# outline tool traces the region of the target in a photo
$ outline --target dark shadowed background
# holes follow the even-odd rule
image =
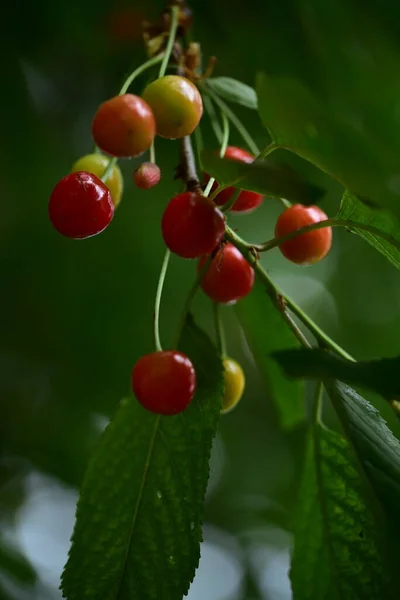
[[[162,183],[150,193],[133,188],[132,173],[138,160],[120,162],[126,184],[123,200],[110,227],[101,235],[81,242],[62,238],[52,229],[47,216],[48,198],[55,183],[68,172],[73,162],[93,148],[89,127],[98,103],[117,93],[124,78],[145,59],[140,33],[141,18],[154,18],[163,7],[163,1],[81,1],[57,2],[24,0],[7,3],[3,17],[1,80],[2,98],[0,149],[1,188],[0,247],[1,298],[0,323],[0,600],[55,600],[61,597],[57,589],[73,523],[76,496],[93,444],[122,397],[130,393],[130,370],[140,355],[152,350],[152,315],[155,289],[164,251],[159,222],[166,203],[178,188],[171,176],[178,160],[178,143],[156,140],[157,159],[163,174]],[[192,0],[195,17],[194,37],[202,42],[204,56],[217,55],[215,74],[235,77],[253,86],[257,71],[297,77],[313,90],[321,102],[353,129],[363,131],[371,144],[395,164],[400,148],[400,4],[388,1],[310,0],[252,1]],[[304,429],[284,434],[259,378],[231,307],[224,310],[230,354],[244,365],[248,384],[240,407],[222,419],[212,456],[212,472],[205,512],[205,539],[199,573],[189,594],[190,600],[221,600],[248,599],[288,600],[291,596],[287,572],[295,489],[303,445]],[[400,320],[400,281],[393,266],[360,239],[335,229],[333,250],[325,261],[305,269],[288,264],[276,249],[263,259],[271,276],[336,340],[359,359],[394,355],[399,352]],[[193,262],[173,258],[163,298],[161,318],[162,338],[170,342],[195,271]],[[260,242],[271,238],[280,206],[268,200],[255,214],[231,219],[243,236]],[[321,206],[333,217],[340,199],[340,187],[299,159],[283,156],[287,161],[327,190]],[[400,194],[400,161],[387,180],[379,180],[372,169],[364,175],[385,193]],[[261,147],[269,141],[256,113],[243,109],[237,110]],[[211,331],[210,305],[200,294],[195,303],[198,320]],[[374,399],[396,433],[398,425],[380,399]],[[204,138],[211,148],[217,145],[207,127]],[[139,94],[146,81],[146,74],[131,89]],[[242,144],[233,130],[232,143]]]

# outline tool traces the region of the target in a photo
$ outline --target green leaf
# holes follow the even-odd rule
[[[216,179],[220,185],[234,185],[238,188],[259,193],[267,196],[282,197],[294,202],[308,204],[317,202],[323,194],[321,188],[305,182],[295,171],[287,166],[274,165],[264,161],[259,161],[248,164],[233,160],[220,158],[218,154],[210,150],[203,150],[201,154],[202,164],[205,171]]]
[[[309,437],[303,478],[299,496],[292,561],[290,573],[294,600],[344,600],[389,599],[387,567],[383,557],[380,524],[376,519],[366,496],[364,487],[355,465],[353,453],[347,441],[337,434],[323,427],[315,426]]]
[[[171,417],[159,417],[144,410],[134,398],[125,399],[105,431],[88,467],[77,508],[76,522],[69,556],[62,578],[63,596],[69,600],[179,600],[187,593],[199,562],[202,533],[203,504],[209,473],[209,459],[212,442],[218,424],[223,386],[222,364],[216,350],[207,337],[194,323],[190,316],[185,326],[180,347],[192,360],[197,373],[197,388],[196,395],[190,406],[181,414]]]
[[[366,400],[350,387],[340,382],[334,381],[328,381],[325,385],[333,404],[358,455],[365,472],[371,483],[375,492],[386,512],[400,524],[400,442],[394,435],[378,411]]]
[[[400,397],[400,380],[398,376],[400,368],[400,357],[377,359],[379,360],[353,362],[329,353],[322,349],[312,348],[314,349],[285,350],[274,353],[274,357],[288,376],[298,378],[327,379],[335,379],[356,385],[363,386],[377,392],[390,401]]]
[[[37,575],[35,570],[31,564],[18,550],[11,547],[2,540],[0,540],[0,571],[6,572],[8,576],[19,582],[27,584],[34,584],[37,578]]]
[[[210,78],[206,80],[206,87],[210,87],[217,95],[227,100],[241,105],[253,110],[257,110],[257,96],[255,90],[251,87],[235,79],[228,77],[218,77],[216,78]]]
[[[257,279],[251,293],[236,304],[235,310],[266,387],[268,396],[275,404],[281,424],[286,429],[291,429],[303,421],[305,417],[304,396],[303,386],[300,382],[292,381],[284,376],[276,363],[271,357],[271,353],[283,349],[296,348],[300,345],[267,294],[262,283]]]
[[[256,87],[260,117],[275,143],[310,162],[340,182],[354,194],[371,199],[378,205],[390,208],[399,216],[400,210],[398,199],[392,194],[383,194],[384,184],[388,176],[386,165],[378,149],[360,132],[349,124],[341,122],[297,79],[268,76],[262,73],[258,75]]]
[[[352,222],[371,227],[381,231],[384,237],[373,232],[362,229],[352,226],[351,231],[359,235],[380,252],[396,267],[400,269],[400,223],[391,213],[371,207],[363,203],[355,196],[348,191],[346,191],[342,198],[339,211],[335,218],[339,220],[351,220]]]

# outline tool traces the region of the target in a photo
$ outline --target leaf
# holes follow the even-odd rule
[[[260,281],[256,280],[255,284],[251,293],[236,304],[235,310],[266,387],[268,395],[275,404],[282,427],[289,430],[304,420],[305,416],[303,385],[299,382],[289,380],[283,375],[278,366],[271,357],[271,353],[286,348],[298,348],[298,342],[276,309]]]
[[[358,455],[365,472],[371,483],[376,494],[386,511],[400,524],[400,442],[394,435],[378,411],[366,400],[350,387],[338,381],[328,381],[325,385],[334,406]]]
[[[400,223],[391,213],[368,206],[362,202],[355,196],[348,191],[346,191],[342,198],[340,208],[335,218],[339,220],[351,220],[352,222],[376,228],[382,232],[386,239],[379,235],[353,226],[350,227],[351,231],[360,236],[380,252],[396,267],[400,270]],[[393,241],[389,241],[391,237]]]
[[[290,574],[294,600],[344,600],[385,599],[389,598],[387,567],[383,557],[380,527],[366,498],[363,485],[354,463],[353,453],[347,441],[334,432],[317,425],[313,429],[309,437],[302,483],[299,496],[293,552]]]
[[[5,544],[4,540],[0,540],[0,571],[6,572],[8,576],[19,582],[27,584],[34,584],[37,578],[36,571],[26,557],[22,555],[19,551]]]
[[[337,180],[354,194],[374,200],[377,205],[392,209],[395,214],[400,215],[398,199],[391,193],[382,194],[388,175],[385,163],[377,148],[358,130],[334,117],[312,94],[300,81],[291,78],[271,77],[262,73],[258,75],[256,88],[261,119],[276,144],[293,152],[316,166]]]
[[[235,79],[228,77],[218,77],[216,78],[210,78],[206,80],[206,87],[210,87],[217,95],[227,100],[241,105],[253,110],[257,110],[257,96],[255,90],[251,87]]]
[[[264,195],[287,199],[294,202],[300,202],[306,204],[316,203],[323,194],[321,188],[305,182],[294,170],[286,166],[274,165],[264,161],[259,161],[248,164],[233,160],[220,158],[218,154],[210,150],[203,150],[201,155],[203,170],[216,179],[220,185],[234,185],[238,188],[259,193]]]
[[[144,410],[134,398],[125,399],[103,435],[89,465],[78,502],[76,520],[69,557],[62,578],[62,594],[69,600],[177,600],[187,593],[199,562],[204,498],[209,474],[209,459],[212,441],[218,424],[223,386],[222,364],[217,352],[205,334],[188,318],[179,348],[193,360],[197,376],[197,389],[195,399],[183,413],[172,417],[159,417]]]
[[[377,359],[379,360],[353,362],[329,353],[322,349],[309,349],[287,350],[275,352],[274,357],[288,376],[298,378],[327,379],[336,379],[349,383],[366,387],[380,394],[390,401],[400,397],[400,381],[398,375],[400,368],[400,357]]]

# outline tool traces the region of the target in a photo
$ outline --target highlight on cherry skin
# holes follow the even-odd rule
[[[92,153],[81,157],[72,166],[71,172],[84,171],[91,173],[101,178],[106,170],[111,159],[103,154],[99,153]],[[118,206],[121,200],[124,185],[122,173],[118,165],[114,165],[106,181],[106,186],[109,188],[115,208]]]
[[[165,75],[149,84],[143,92],[142,96],[150,106],[155,116],[157,133],[161,137],[169,139],[179,139],[191,134],[195,129],[199,123],[203,113],[203,104],[201,96],[196,86],[188,79],[184,77],[176,75]]]
[[[285,242],[280,245],[279,248],[283,255],[290,261],[299,265],[311,265],[325,258],[331,248],[332,242],[332,227],[327,227],[308,232]],[[280,237],[293,232],[305,226],[320,222],[328,219],[327,215],[317,206],[306,206],[299,204],[295,204],[284,210],[278,218],[275,228],[275,237]]]
[[[241,399],[245,388],[245,376],[242,368],[238,362],[233,359],[228,357],[223,360],[224,374],[224,392],[222,400],[221,414],[226,414],[235,408]]]
[[[114,204],[112,200],[111,193],[107,186],[94,174],[80,171],[69,174],[61,179],[54,188],[50,197],[48,208],[50,221],[54,227],[61,235],[75,239],[81,239],[91,237],[102,232],[110,223],[114,215]]]
[[[230,211],[241,213],[249,213],[254,211],[263,202],[263,196],[255,192],[243,190],[239,194]],[[227,146],[224,156],[224,159],[232,160],[249,164],[253,162],[255,158],[251,153],[241,148],[233,146]],[[235,192],[236,188],[231,186],[224,189],[214,198],[214,202],[219,206],[225,205],[232,197]],[[217,182],[213,183],[212,191],[216,190],[218,186]],[[210,178],[210,177],[207,173],[204,174],[206,184]]]
[[[132,94],[123,94],[112,98],[104,102],[99,106],[92,122],[92,135],[97,146],[104,152],[109,155],[122,158],[138,157],[150,148],[156,133],[156,125],[154,115],[147,102],[140,97]]]
[[[223,214],[213,202],[207,198],[194,192],[184,192],[171,199],[164,212],[161,225],[163,238],[166,245],[172,252],[183,258],[193,259],[212,252],[222,240],[225,232],[225,219]]]
[[[156,351],[140,358],[136,363],[132,371],[132,389],[139,403],[146,409],[151,412],[162,415],[175,415],[185,410],[192,400],[196,389],[196,374],[192,363],[188,357],[179,351]]]
[[[236,247],[229,243],[222,245],[222,246],[213,258],[211,263],[203,277],[201,283],[201,287],[205,294],[209,296],[214,301],[225,304],[233,304],[250,293],[254,284],[255,275],[254,270]],[[203,256],[199,261],[197,267],[198,272],[201,272],[208,258]]]
[[[139,188],[145,190],[150,189],[157,185],[160,181],[161,177],[161,173],[160,168],[156,164],[149,162],[143,162],[135,171],[133,177],[135,185]]]

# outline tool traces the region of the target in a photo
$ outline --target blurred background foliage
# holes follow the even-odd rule
[[[90,123],[98,103],[115,94],[128,73],[145,59],[140,31],[141,20],[155,18],[165,5],[161,0],[71,1],[66,3],[14,0],[3,7],[2,60],[1,178],[3,203],[0,224],[1,297],[0,380],[0,600],[59,600],[58,581],[72,529],[76,496],[94,442],[122,396],[130,393],[130,370],[138,357],[152,349],[152,316],[155,288],[163,254],[159,222],[167,201],[179,188],[172,175],[178,160],[178,143],[156,140],[157,160],[163,175],[162,183],[150,193],[133,188],[132,174],[138,160],[121,162],[126,184],[123,200],[110,227],[100,236],[84,241],[71,241],[56,234],[47,219],[47,202],[53,187],[78,157],[91,151]],[[202,42],[204,57],[217,56],[215,75],[232,76],[254,86],[256,72],[295,77],[310,87],[320,103],[347,125],[349,133],[360,130],[387,167],[384,178],[378,165],[364,174],[378,190],[400,197],[400,69],[400,4],[388,1],[334,0],[282,0],[278,2],[226,0],[191,0],[195,17],[194,38]],[[226,600],[235,598],[281,600],[291,598],[287,575],[291,525],[304,439],[303,427],[289,433],[281,431],[274,408],[265,392],[231,308],[224,310],[230,354],[244,364],[248,386],[239,408],[221,420],[212,458],[212,473],[205,511],[205,539],[199,572],[189,599]],[[397,355],[400,332],[400,281],[394,267],[359,238],[335,229],[333,252],[320,264],[305,269],[288,264],[275,249],[262,259],[270,274],[328,333],[358,359]],[[173,258],[164,294],[161,319],[164,345],[172,341],[184,300],[194,276],[194,263]],[[261,242],[271,237],[280,206],[269,200],[253,215],[230,219],[243,237]],[[331,217],[335,215],[342,189],[326,176],[296,157],[281,152],[277,159],[288,162],[327,191],[321,205]],[[243,108],[237,111],[261,147],[269,141],[257,114]],[[209,302],[199,294],[194,306],[200,322],[212,332]],[[370,396],[398,435],[400,429],[382,400]],[[204,122],[203,132],[207,146],[217,147],[209,126]],[[147,75],[136,81],[132,91],[140,93]],[[334,417],[327,406],[325,420],[335,427]],[[242,144],[234,131],[230,142]]]

